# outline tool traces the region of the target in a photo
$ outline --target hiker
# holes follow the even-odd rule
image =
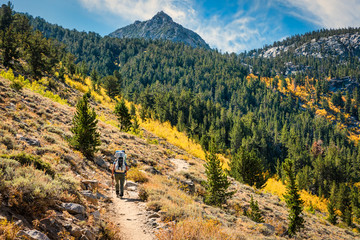
[[[116,151],[115,154],[115,160],[113,164],[112,175],[112,180],[114,180],[114,174],[115,176],[115,183],[116,195],[119,197],[123,197],[124,193],[124,185],[126,176],[128,169],[128,167],[126,161],[126,155],[124,150],[120,150],[122,151]]]

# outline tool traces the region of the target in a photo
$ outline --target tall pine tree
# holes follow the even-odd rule
[[[293,163],[290,159],[286,159],[283,165],[284,171],[287,177],[286,193],[284,195],[285,201],[289,209],[289,213],[288,220],[289,218],[288,235],[291,237],[295,235],[297,231],[304,227],[304,220],[302,216],[300,216],[302,212],[303,208],[303,201],[301,200],[298,188],[296,184],[296,179],[295,174],[293,168]]]
[[[120,130],[124,131],[128,131],[131,126],[131,116],[127,107],[126,107],[124,99],[121,100],[121,101],[116,104],[114,112],[118,119],[119,123]]]
[[[205,202],[208,204],[217,206],[221,207],[222,204],[226,203],[226,200],[230,198],[235,192],[228,192],[227,190],[231,183],[228,179],[222,167],[222,164],[217,156],[216,156],[213,142],[210,147],[210,153],[206,155],[205,173],[207,177],[206,188],[206,195]]]
[[[238,151],[231,160],[230,165],[230,175],[239,181],[250,185],[251,186],[255,186],[258,188],[263,188],[267,180],[264,174],[264,169],[261,160],[257,155],[255,151],[246,151],[244,148],[240,147]]]
[[[83,98],[79,100],[76,106],[76,112],[73,118],[73,126],[71,129],[71,131],[74,135],[70,140],[71,145],[76,149],[83,153],[83,155],[89,159],[93,158],[95,152],[99,149],[96,148],[101,145],[100,138],[100,134],[97,130],[97,125],[98,121],[96,118],[96,114],[93,108],[89,107],[88,94],[84,94]]]
[[[327,219],[331,224],[335,225],[337,223],[336,206],[336,185],[334,181],[330,194],[330,196],[329,201],[327,205],[328,212],[329,214],[327,218]]]

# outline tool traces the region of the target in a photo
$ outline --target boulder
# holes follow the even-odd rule
[[[195,193],[195,183],[194,185],[193,181],[189,180],[185,181],[182,181],[183,186],[184,185],[187,192],[192,195],[193,194]]]
[[[31,146],[36,146],[41,147],[40,141],[36,139],[32,138],[24,137],[20,135],[17,135],[17,138],[22,141],[24,141]]]
[[[82,179],[81,184],[82,189],[87,190],[97,190],[98,188],[99,183],[98,182],[97,180],[83,180]]]
[[[92,240],[96,240],[96,235],[91,231],[87,229],[84,231],[84,235],[85,235],[87,239]]]
[[[272,233],[273,235],[275,231],[275,227],[269,224],[265,223],[261,223],[259,225],[263,227],[260,228],[260,232],[265,235],[268,236],[272,235]]]
[[[22,230],[18,232],[17,237],[21,237],[32,240],[50,240],[45,234],[37,230],[33,229],[34,230]]]
[[[97,199],[107,202],[110,198],[98,192],[96,194]]]
[[[72,226],[70,230],[69,229],[70,234],[76,238],[77,239],[79,239],[82,235],[82,229],[78,226]]]
[[[84,206],[79,204],[73,203],[62,203],[61,206],[63,209],[64,210],[65,210],[72,214],[85,214],[86,212],[86,210]]]
[[[125,189],[129,187],[138,187],[138,184],[132,181],[127,180],[125,185]]]
[[[149,165],[146,169],[145,167],[145,171],[152,174],[157,175],[162,175],[160,171],[156,170],[154,167],[150,166]]]
[[[133,186],[131,187],[124,188],[129,191],[133,191],[136,192],[137,190],[137,188]]]
[[[149,219],[154,218],[160,218],[160,215],[156,213],[151,214],[148,218],[151,218]]]
[[[94,217],[94,218],[96,221],[100,220],[100,216],[101,216],[99,211],[95,211],[90,214]]]
[[[109,169],[110,168],[110,164],[103,159],[104,158],[100,156],[96,156],[95,159],[95,163],[99,166],[105,169]]]
[[[97,196],[93,194],[90,190],[84,190],[79,192],[87,199],[87,201],[91,202],[91,203],[96,205],[98,204],[98,200]]]
[[[40,225],[39,226],[41,230],[47,233],[50,238],[54,238],[53,239],[58,237],[58,234],[64,230],[62,223],[60,222],[55,218],[45,218],[40,221]]]

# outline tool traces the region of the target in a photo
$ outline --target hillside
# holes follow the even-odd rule
[[[147,21],[135,21],[134,23],[119,29],[109,34],[110,37],[123,38],[142,38],[155,40],[156,39],[168,40],[174,42],[181,42],[192,47],[199,47],[207,49],[210,49],[209,45],[196,33],[190,30],[185,28],[179,24],[175,23],[172,18],[162,11],[156,14],[153,18]]]
[[[70,135],[71,119],[74,113],[74,107],[58,103],[28,89],[17,91],[9,87],[12,81],[0,77],[1,93],[0,111],[1,121],[1,170],[6,181],[2,181],[0,214],[1,218],[0,234],[22,234],[29,235],[41,232],[51,239],[56,239],[60,236],[80,238],[83,234],[89,239],[95,239],[106,234],[114,239],[138,239],[127,232],[147,229],[144,236],[150,239],[154,238],[153,231],[157,232],[156,237],[160,239],[168,239],[172,236],[189,234],[197,239],[211,237],[215,239],[280,239],[286,229],[287,213],[285,203],[277,197],[263,191],[232,181],[232,188],[238,192],[224,209],[215,208],[204,204],[202,198],[204,192],[201,182],[205,180],[204,174],[203,161],[155,136],[143,129],[142,138],[121,132],[115,127],[100,121],[98,125],[102,144],[96,158],[96,164],[83,158],[79,152],[73,150],[65,139]],[[115,149],[126,149],[131,166],[129,178],[139,182],[140,187],[129,188],[126,197],[122,200],[113,198],[108,167]],[[325,214],[317,211],[305,213],[307,225],[298,237],[307,239],[332,238],[352,239],[359,236],[350,231],[331,225],[324,220]],[[36,166],[23,166],[11,159],[24,153],[30,159],[36,159],[48,166],[55,174],[53,179],[43,172],[35,170]],[[265,224],[254,222],[243,214],[248,207],[251,195],[257,200],[265,218]],[[113,119],[112,110],[92,99],[91,103],[99,115],[106,116],[108,123]],[[67,101],[71,102],[81,95],[79,91],[59,83],[58,90],[71,93],[67,96]],[[77,203],[86,208],[81,214],[60,208],[66,203]],[[99,187],[90,191],[82,190],[84,180],[97,180]],[[114,204],[126,205],[130,212],[114,212]],[[142,194],[137,193],[137,189],[143,189],[148,195],[145,204],[138,198],[144,199]],[[34,188],[40,188],[42,195],[34,195]],[[24,179],[21,177],[24,170],[28,169]],[[14,174],[9,175],[10,166],[14,170]],[[2,75],[14,80],[9,73]],[[96,193],[98,200],[90,193]],[[10,219],[21,220],[13,223]],[[135,216],[134,211],[139,211]]]

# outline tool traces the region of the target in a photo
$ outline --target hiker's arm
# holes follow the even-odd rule
[[[114,175],[115,164],[113,164],[112,173],[112,177],[113,179]]]

